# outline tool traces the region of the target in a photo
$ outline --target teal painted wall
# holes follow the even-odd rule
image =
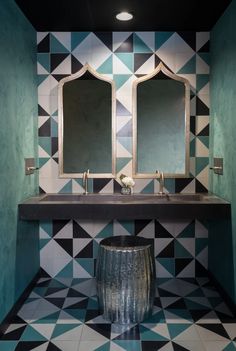
[[[0,244],[0,321],[4,318],[20,295],[38,271],[39,267],[38,226],[32,223],[25,223],[18,220],[17,203],[37,192],[38,186],[37,175],[24,176],[24,157],[36,157],[37,133],[36,135],[37,111],[36,52],[36,33],[32,27],[20,11],[13,0],[3,0],[0,7],[0,46],[1,50],[0,59]]]
[[[213,192],[231,202],[232,210],[232,231],[229,225],[221,226],[221,232],[214,236],[214,231],[210,230],[209,253],[209,268],[236,304],[236,244],[236,144],[236,63],[236,20],[236,0],[233,0],[231,4],[216,24],[211,33],[211,120],[211,134],[210,138],[211,142],[210,148],[212,156],[224,158],[224,176],[211,175],[210,182],[210,187]]]

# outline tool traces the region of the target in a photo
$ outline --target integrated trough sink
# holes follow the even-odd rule
[[[20,218],[26,220],[69,219],[86,219],[90,220],[117,219],[131,220],[136,219],[153,219],[157,218],[164,219],[186,219],[197,218],[201,219],[218,218],[230,218],[230,203],[212,194],[133,194],[129,195],[115,194],[90,194],[86,195],[80,194],[44,194],[27,199],[18,205]]]

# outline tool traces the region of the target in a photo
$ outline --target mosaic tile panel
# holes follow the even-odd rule
[[[40,256],[42,272],[45,275],[51,277],[61,277],[90,278],[95,276],[95,270],[98,247],[101,240],[109,236],[116,235],[135,235],[153,239],[155,252],[157,277],[161,278],[180,277],[187,277],[204,276],[208,267],[208,232],[206,224],[202,223],[197,220],[174,221],[159,220],[142,220],[126,221],[116,220],[112,221],[102,220],[91,221],[85,220],[57,220],[50,222],[40,222]]]
[[[132,175],[132,82],[138,77],[152,72],[160,61],[161,61],[173,72],[188,79],[191,85],[191,125],[190,148],[190,177],[180,179],[167,179],[165,183],[167,192],[203,192],[208,190],[209,151],[209,32],[203,32],[104,32],[39,32],[37,36],[38,52],[38,105],[39,144],[40,188],[42,192],[51,193],[68,192],[79,193],[83,192],[80,179],[62,179],[58,177],[58,142],[57,119],[58,114],[57,87],[60,79],[78,71],[87,62],[98,72],[113,78],[116,84],[116,146],[117,176],[121,173]],[[99,181],[91,179],[91,191],[102,192],[111,192],[119,190],[119,185],[114,179]],[[159,182],[148,179],[136,180],[134,192],[149,192],[158,191]]]

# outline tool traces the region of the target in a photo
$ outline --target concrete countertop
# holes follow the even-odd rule
[[[78,194],[45,194],[29,198],[18,205],[19,214],[19,218],[25,220],[67,219],[152,219],[156,218],[169,219],[189,219],[193,218],[204,219],[219,219],[230,218],[231,212],[230,203],[212,194],[206,193],[199,193],[197,194],[166,194],[162,195],[156,194],[134,194],[130,195],[114,194],[90,194],[86,195]]]

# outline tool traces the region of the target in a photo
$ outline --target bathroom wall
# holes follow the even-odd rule
[[[39,113],[39,139],[40,187],[42,192],[52,193],[65,192],[82,192],[81,179],[63,179],[58,177],[58,136],[57,120],[58,110],[57,91],[58,81],[66,76],[76,72],[87,62],[97,71],[114,79],[116,86],[116,145],[117,175],[122,174],[132,175],[132,82],[139,76],[152,72],[159,62],[163,61],[170,70],[188,79],[191,85],[191,125],[190,148],[190,174],[188,178],[166,180],[166,190],[170,192],[194,192],[207,191],[208,186],[209,142],[209,33],[205,32],[133,32],[108,32],[104,33],[78,32],[38,32],[38,72],[39,82],[38,91]],[[114,179],[94,179],[90,184],[90,191],[99,192],[112,192],[119,189],[119,185]],[[136,180],[135,192],[152,192],[158,190],[158,182],[150,179]],[[158,166],[154,164],[154,172]]]
[[[76,72],[87,62],[97,71],[114,79],[116,84],[116,144],[117,174],[123,173],[128,175],[132,174],[132,83],[136,77],[152,72],[161,60],[174,72],[188,79],[191,85],[191,125],[190,148],[190,176],[184,179],[165,179],[166,191],[173,192],[195,192],[207,191],[208,186],[209,142],[209,33],[204,32],[194,33],[156,32],[119,32],[109,33],[73,32],[38,32],[38,63],[39,141],[40,187],[41,192],[52,193],[82,193],[81,179],[63,179],[58,177],[58,127],[57,122],[58,110],[57,91],[58,81],[66,76]],[[208,258],[208,231],[206,223],[190,218],[189,220],[172,222],[157,220],[141,220],[125,221],[119,219],[112,221],[84,221],[80,220],[40,222],[40,243],[41,267],[44,273],[51,276],[93,277],[98,245],[102,238],[112,235],[139,235],[155,239],[155,251],[157,270],[160,277],[192,277],[206,273]],[[90,179],[89,192],[109,193],[120,191],[120,186],[115,179]],[[159,184],[156,180],[146,179],[138,179],[134,191],[145,193],[158,191]]]
[[[31,223],[24,223],[19,221],[17,215],[17,204],[22,200],[36,193],[38,189],[38,181],[36,175],[25,177],[24,172],[24,157],[35,157],[37,150],[37,96],[36,51],[35,43],[36,37],[35,31],[22,14],[13,0],[1,1],[0,12],[0,46],[1,50],[0,61],[0,244],[0,321],[4,318],[39,269],[38,226]]]
[[[236,153],[235,140],[236,120],[235,116],[236,110],[236,68],[235,64],[236,60],[236,1],[234,0],[230,5],[214,27],[211,33],[211,133],[211,155],[215,157],[223,157],[224,161],[224,176],[219,176],[212,174],[211,178],[210,187],[215,193],[231,202],[232,212],[232,231],[230,223],[221,223],[220,227],[216,225],[210,230],[210,254],[209,261],[210,269],[214,275],[236,304]]]

